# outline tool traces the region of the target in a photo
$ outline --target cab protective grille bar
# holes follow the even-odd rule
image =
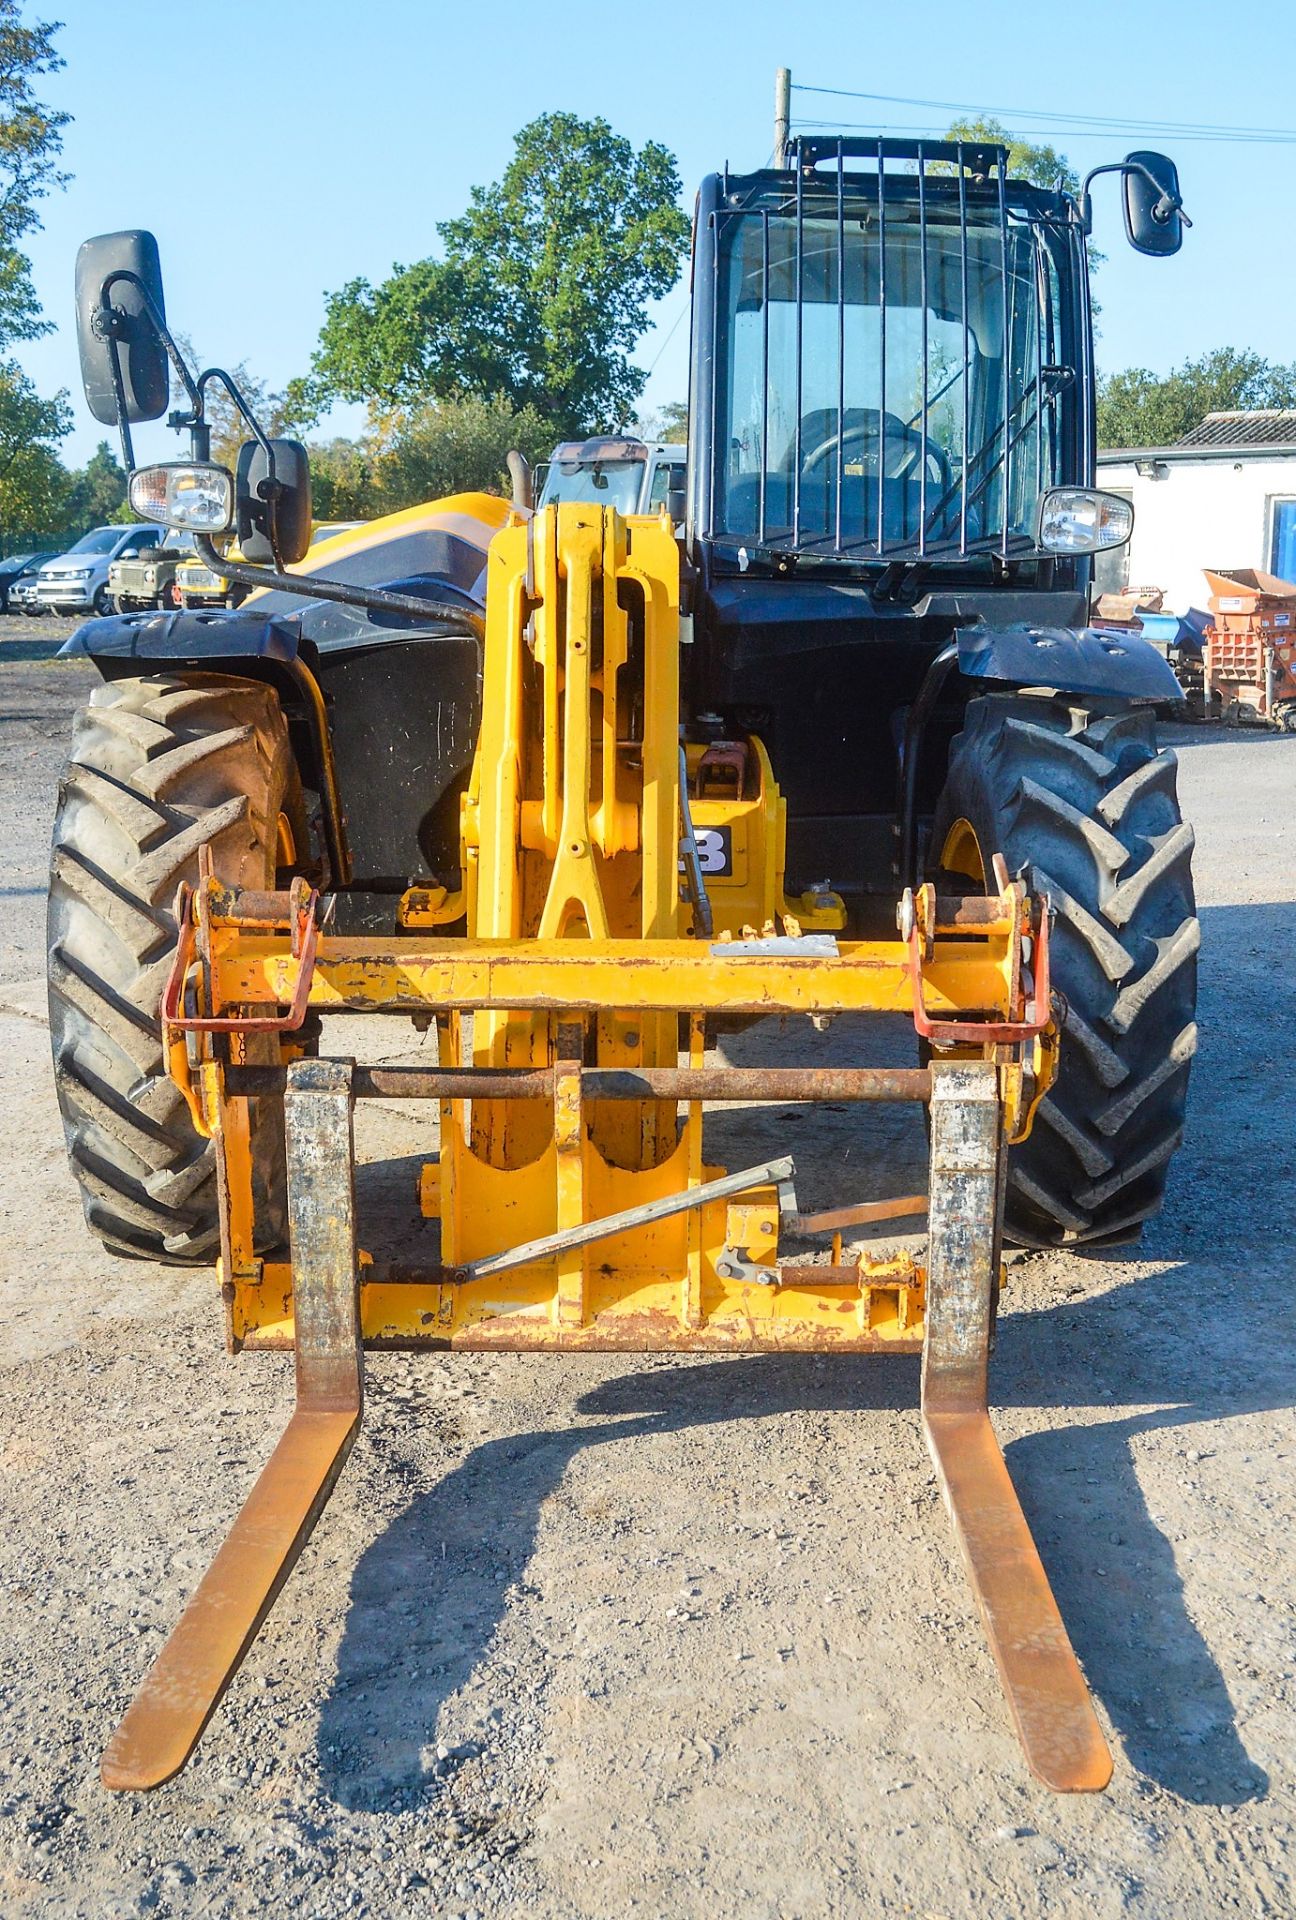
[[[839,137],[793,140],[789,153],[795,183],[779,204],[728,204],[713,215],[711,412],[718,421],[725,380],[721,274],[733,274],[722,241],[729,221],[759,220],[759,439],[753,527],[716,525],[730,485],[731,434],[716,435],[706,482],[711,533],[751,539],[763,550],[894,561],[1034,554],[1033,532],[1013,526],[1015,492],[1029,480],[1033,439],[1034,490],[1048,482],[1057,424],[1045,421],[1046,371],[1055,346],[1043,209],[1010,205],[1007,149],[976,142]],[[958,381],[961,394],[950,425],[959,435],[959,477],[936,485],[925,453],[919,458],[912,505],[900,475],[890,482],[896,497],[888,507],[887,467],[896,429],[888,426],[888,377],[897,377],[895,304],[907,288],[896,288],[888,260],[906,213],[915,227],[920,336],[913,403],[905,428],[929,436],[933,405]],[[869,218],[876,234],[876,505],[870,528],[853,537],[845,525],[848,241]],[[806,324],[807,283],[812,297],[835,305],[837,439],[831,457],[833,496],[820,529],[807,497],[804,405],[811,366]],[[993,418],[977,427],[972,406],[973,342],[973,231],[998,235],[1000,389]],[[791,459],[783,521],[771,480],[771,292],[776,280],[794,305],[789,339],[780,343],[783,379],[792,374]],[[957,238],[958,258],[956,342],[933,393],[931,300],[934,280],[933,221],[938,202],[947,243]],[[1014,235],[1024,223],[1033,230],[1034,245],[1021,275],[1012,266]],[[808,223],[819,222],[812,249]],[[980,502],[979,528],[969,521]]]

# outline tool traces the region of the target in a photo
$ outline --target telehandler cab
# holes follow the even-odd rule
[[[433,518],[363,528],[325,573],[285,574],[304,555],[312,515],[304,449],[263,435],[224,373],[191,374],[167,331],[156,245],[140,231],[87,241],[78,259],[77,302],[84,385],[97,419],[129,424],[161,416],[176,379],[190,458],[131,472],[137,513],[190,531],[208,564],[257,591],[242,610],[93,620],[70,642],[104,677],[77,722],[55,828],[49,912],[50,1025],[68,1147],[91,1229],[120,1254],[216,1263],[232,1349],[295,1348],[297,1411],[106,1752],[109,1787],[153,1787],[183,1766],[321,1510],[360,1423],[363,1347],[921,1354],[924,1429],[1030,1768],[1055,1790],[1101,1789],[1112,1763],[987,1415],[987,1367],[1004,1237],[1035,1248],[1127,1239],[1158,1206],[1185,1112],[1198,934],[1172,755],[1157,750],[1150,711],[1178,689],[1151,646],[1087,628],[1091,555],[1129,537],[1128,505],[1094,490],[1094,374],[1086,258],[1089,200],[1020,183],[996,145],[804,138],[779,170],[709,178],[696,205],[687,526],[580,502],[543,508],[457,494]],[[930,1192],[895,1203],[850,1190],[830,1213],[798,1214],[790,1157],[726,1173],[705,1156],[706,1102],[920,1101],[930,1116]],[[376,1263],[356,1242],[351,1109],[373,1095],[438,1101],[441,1146],[419,1189],[440,1241],[435,1264]],[[740,1017],[886,1013],[912,1017],[919,1057],[911,1068],[710,1065],[707,1034]],[[436,1025],[437,1065],[375,1067],[329,1056],[327,1016],[351,1009]],[[1140,152],[1119,168],[1130,242],[1149,254],[1174,251],[1184,222],[1172,163]],[[781,1259],[779,1229],[821,1234],[927,1211],[926,1252]],[[251,432],[233,475],[210,462],[204,398],[214,380],[232,390]]]

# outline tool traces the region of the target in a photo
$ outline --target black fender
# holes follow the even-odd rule
[[[344,624],[333,623],[321,645],[311,635],[313,609],[273,612],[214,609],[118,616],[85,622],[61,650],[64,655],[87,658],[107,680],[173,669],[260,679],[276,686],[289,718],[303,783],[317,792],[331,887],[390,897],[418,880],[451,878],[458,863],[458,797],[467,782],[481,718],[481,644],[473,633],[370,616],[339,606]],[[391,901],[366,909],[358,898],[351,904],[366,924],[387,925]],[[433,582],[409,582],[410,591],[426,593]]]
[[[312,664],[303,658],[298,623],[291,619],[211,609],[120,615],[83,622],[60,651],[61,656],[89,658],[106,681],[173,669],[265,681],[274,686],[294,726],[294,744],[303,784],[318,790],[330,880],[344,886],[351,877],[351,859],[324,697]]]
[[[994,690],[1042,688],[1089,698],[1159,704],[1183,700],[1183,691],[1165,656],[1146,639],[1133,633],[1053,627],[1022,622],[995,629],[978,622],[957,629],[953,639],[930,661],[918,693],[906,712],[900,744],[895,823],[898,877],[903,887],[918,884],[918,775],[925,733],[948,679],[956,668],[969,698]]]
[[[1096,630],[1090,627],[1078,630],[1022,623],[992,629],[979,624],[961,628],[956,633],[958,671],[966,680],[1018,687],[1045,687],[1086,696],[1161,703],[1182,701],[1183,691],[1163,654],[1139,634]]]

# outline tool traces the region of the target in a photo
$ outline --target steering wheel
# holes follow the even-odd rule
[[[952,486],[952,472],[947,455],[937,442],[913,430],[893,414],[875,409],[859,409],[854,421],[823,439],[802,461],[802,480],[806,480],[841,449],[844,462],[847,447],[859,444],[865,461],[875,474],[879,472],[884,422],[888,468],[886,478],[903,479],[914,473],[921,461],[929,458],[935,462],[940,487],[945,491]]]

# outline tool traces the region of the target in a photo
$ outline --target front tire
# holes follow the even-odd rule
[[[1170,1161],[1182,1137],[1190,1063],[1196,1048],[1196,955],[1200,938],[1190,868],[1193,834],[1178,810],[1175,754],[1157,748],[1152,716],[1142,709],[1099,715],[1058,698],[995,696],[970,702],[933,823],[931,863],[982,882],[991,854],[1002,851],[1009,869],[1052,900],[1052,982],[1065,1004],[1060,1070],[1027,1140],[1010,1151],[1004,1230],[1016,1243],[1034,1248],[1136,1238],[1143,1221],[1160,1210]]]
[[[220,1240],[214,1147],[196,1132],[183,1097],[164,1071],[159,1019],[160,999],[178,939],[173,904],[179,882],[196,880],[200,846],[209,845],[216,874],[229,885],[273,888],[286,833],[300,851],[306,844],[301,792],[285,720],[273,689],[252,682],[159,675],[97,687],[75,720],[71,759],[61,784],[53,840],[47,926],[50,1023],[57,1090],[69,1155],[90,1229],[114,1252],[179,1264],[210,1262]],[[263,1247],[283,1236],[282,1101],[253,1102],[256,1228]]]

